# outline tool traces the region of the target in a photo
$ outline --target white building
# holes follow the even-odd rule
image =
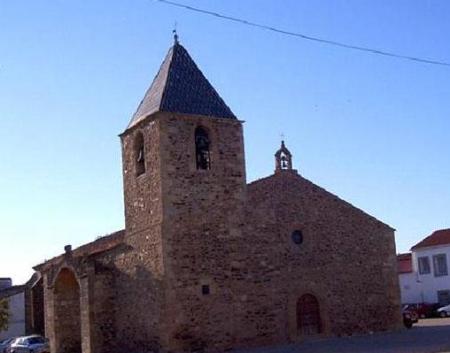
[[[25,285],[19,286],[12,286],[11,280],[7,281],[3,277],[0,281],[0,299],[6,299],[9,304],[9,311],[10,315],[9,319],[8,328],[6,331],[0,331],[0,340],[8,338],[17,336],[21,336],[25,334]],[[9,282],[8,286],[4,285]]]
[[[436,231],[415,245],[411,249],[411,254],[402,254],[397,256],[399,267],[399,277],[402,299],[402,303],[438,303],[442,305],[450,304],[450,279],[449,272],[450,250],[450,228]],[[408,255],[410,255],[410,268],[408,268]]]

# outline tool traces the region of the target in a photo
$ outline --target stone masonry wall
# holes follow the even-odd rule
[[[313,294],[319,301],[322,334],[341,335],[398,328],[401,324],[393,229],[298,175],[295,171],[281,171],[246,186],[242,124],[238,120],[164,113],[157,113],[129,129],[121,136],[122,144],[126,230],[74,250],[38,266],[44,278],[44,297],[46,333],[50,339],[53,353],[58,352],[65,330],[82,331],[82,353],[221,351],[232,348],[268,345],[303,339],[297,327],[296,304],[302,294]],[[211,170],[196,170],[194,131],[199,125],[206,130],[211,141]],[[64,292],[59,291],[54,278],[62,268],[72,269],[81,288]],[[135,172],[136,157],[134,143],[139,133],[144,137],[146,173],[137,176]],[[302,230],[303,242],[295,245],[290,236],[294,230]],[[61,319],[70,316],[77,326]]]
[[[394,233],[391,228],[291,171],[284,171],[249,185],[247,207],[248,234],[255,234],[255,240],[248,250],[250,256],[246,266],[254,271],[254,277],[265,283],[264,288],[258,288],[259,296],[253,295],[251,300],[255,301],[254,308],[271,306],[268,310],[271,314],[271,326],[263,315],[245,323],[247,327],[254,327],[254,333],[258,333],[258,326],[265,328],[267,335],[273,337],[275,341],[294,340],[299,339],[295,314],[296,301],[302,294],[311,293],[320,300],[324,334],[342,335],[399,328],[401,324],[400,317],[399,292],[396,274]],[[303,244],[297,245],[291,240],[291,233],[298,228],[303,234]]]
[[[116,309],[116,291],[114,271],[96,262],[91,273],[90,290],[90,301],[89,305],[91,322],[90,326],[91,344],[91,352],[100,353],[108,353],[113,352],[116,347],[116,319],[115,315]]]
[[[125,219],[127,236],[143,231],[155,225],[160,224],[162,219],[161,180],[160,168],[161,164],[160,137],[160,121],[156,118],[144,120],[133,128],[121,135],[122,147],[123,180],[124,186]],[[136,160],[137,158],[135,144],[141,133],[144,140],[145,161],[146,171],[140,175],[136,176]]]
[[[160,343],[160,329],[159,322],[164,308],[162,279],[164,274],[161,231],[162,211],[161,179],[160,170],[161,159],[160,142],[160,123],[157,118],[145,119],[122,135],[122,148],[126,233],[122,249],[103,258],[102,263],[114,267],[115,287],[115,316],[116,342],[118,351],[146,352],[159,349]],[[139,133],[144,137],[145,162],[146,170],[144,174],[136,176],[136,153],[134,144]]]
[[[246,185],[242,127],[238,120],[193,116],[183,116],[166,114],[161,121],[161,159],[165,162],[161,165],[164,197],[163,239],[167,309],[162,331],[166,333],[163,339],[166,348],[176,351],[200,350],[206,347],[211,350],[232,346],[233,332],[234,331],[231,306],[234,300],[233,293],[230,283],[230,267],[235,253],[240,251],[236,246],[236,241],[244,236],[242,219]],[[210,150],[211,162],[211,170],[197,170],[195,162],[195,129],[200,126],[207,131],[211,142]]]

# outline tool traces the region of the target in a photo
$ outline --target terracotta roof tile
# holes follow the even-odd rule
[[[415,250],[421,248],[433,246],[444,245],[449,244],[450,246],[450,228],[448,229],[444,229],[438,230],[434,232],[429,236],[424,239],[412,247],[411,250]]]

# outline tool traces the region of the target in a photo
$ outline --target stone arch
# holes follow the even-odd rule
[[[134,139],[134,147],[133,145],[134,153],[135,172],[136,176],[138,176],[145,173],[146,172],[145,153],[146,153],[145,149],[144,136],[142,132],[138,131]]]
[[[60,270],[54,282],[54,314],[55,340],[56,352],[61,353],[81,353],[81,322],[80,299],[80,285],[73,270],[66,267]]]
[[[298,334],[302,336],[307,336],[316,335],[322,333],[322,323],[319,300],[313,294],[307,293],[301,296],[297,301],[296,307],[297,329]]]

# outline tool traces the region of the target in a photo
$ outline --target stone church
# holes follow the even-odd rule
[[[30,331],[38,313],[44,316],[45,330],[53,353],[119,353],[221,351],[236,348],[280,344],[317,336],[344,335],[400,328],[401,320],[395,250],[394,229],[304,178],[294,168],[292,155],[284,143],[275,154],[275,174],[247,184],[246,177],[242,121],[237,118],[198,68],[184,47],[176,39],[125,131],[121,134],[125,215],[125,229],[101,238],[75,249],[68,245],[64,253],[34,267],[40,277],[29,296]]]

